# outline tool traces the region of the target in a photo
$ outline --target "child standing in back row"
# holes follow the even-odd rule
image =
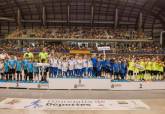
[[[82,72],[83,77],[87,77],[87,72],[88,68],[87,70],[88,66],[88,63],[87,56],[84,56],[82,62],[83,60],[83,64],[82,67],[83,65]]]
[[[67,70],[68,72],[68,62],[66,58],[63,58],[62,65],[62,76],[64,77],[68,77]]]
[[[120,61],[119,63],[116,59],[113,66],[113,67],[114,80],[119,80],[119,76],[120,68]]]
[[[0,60],[0,80],[3,79],[3,75],[4,71],[3,73],[4,69],[4,65],[2,60]]]
[[[69,57],[71,58],[68,60],[68,64],[69,68],[68,66],[69,74],[70,77],[71,75],[72,79],[75,75],[74,74],[75,63],[74,65],[74,58],[73,57]]]
[[[24,76],[24,80],[27,81],[28,74],[28,70],[27,67],[29,66],[27,66],[29,62],[29,60],[25,58],[22,62],[23,66]]]
[[[10,68],[9,73],[10,71],[9,75],[10,73],[9,78],[11,80],[15,80],[15,74],[16,62],[13,55],[12,54],[11,59],[10,57],[8,63],[9,65],[9,70]]]
[[[17,81],[22,81],[22,62],[20,57],[18,57],[18,60],[16,62],[16,69],[17,77]]]
[[[93,77],[93,64],[91,58],[89,56],[88,61],[88,67],[87,65],[88,69],[88,77]]]
[[[33,63],[33,74],[34,78],[33,76],[34,79],[32,79],[36,82],[39,82],[41,79],[39,73],[39,67],[37,65],[38,61],[36,59]]]
[[[29,80],[31,82],[33,82],[33,64],[31,59],[27,65],[27,68]]]
[[[9,67],[8,60],[9,59],[5,58],[4,63],[4,74],[7,82],[9,79]]]

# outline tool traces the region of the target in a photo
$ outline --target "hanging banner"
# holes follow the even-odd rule
[[[110,47],[108,46],[104,46],[102,47],[97,47],[98,51],[103,51],[110,50]]]
[[[90,51],[88,50],[70,50],[70,54],[90,54]]]

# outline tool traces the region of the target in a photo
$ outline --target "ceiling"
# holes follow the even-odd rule
[[[94,25],[98,25],[103,24],[101,25],[113,24],[110,22],[114,22],[115,16],[115,12],[116,8],[118,9],[119,19],[119,23],[124,25],[124,23],[127,27],[131,27],[135,28],[137,25],[139,17],[140,12],[142,12],[143,16],[142,21],[143,19],[143,28],[152,30],[152,32],[156,29],[164,29],[165,27],[165,0],[0,0],[0,17],[5,17],[15,19],[17,18],[17,13],[18,9],[20,9],[21,15],[22,20],[33,20],[30,22],[37,22],[41,20],[42,20],[43,8],[44,6],[45,8],[46,20],[48,23],[54,21],[54,22],[63,23],[78,23],[87,24],[91,23]]]

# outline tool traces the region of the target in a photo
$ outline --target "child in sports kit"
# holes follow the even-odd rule
[[[0,61],[0,80],[3,80],[4,66],[3,61],[1,59]]]
[[[146,66],[145,62],[143,58],[141,58],[139,62],[139,64],[141,68],[139,68],[139,80],[143,81],[144,80],[145,80],[144,74],[145,75]]]
[[[18,60],[16,62],[16,69],[17,77],[17,81],[22,81],[22,62],[20,57],[18,57]]]
[[[162,80],[163,79],[162,75],[163,77],[163,64],[161,60],[159,58],[158,63],[158,80]]]
[[[25,58],[22,62],[23,66],[24,74],[24,80],[27,81],[28,73],[27,64],[28,66],[29,60]]]
[[[97,60],[96,55],[93,55],[91,59],[91,60],[93,64],[93,77],[96,77],[97,75]]]
[[[101,71],[102,67],[101,60],[99,57],[97,60],[97,73],[96,77],[101,77]]]
[[[53,77],[53,59],[54,61],[53,57],[54,59],[53,55],[50,55],[49,60],[50,67],[49,68],[50,72],[48,73],[50,73],[50,77]]]
[[[62,57],[60,57],[59,56],[57,65],[58,69],[58,77],[62,77]]]
[[[133,72],[134,74],[134,80],[138,81],[136,80],[138,80],[139,72],[139,60],[137,59],[135,59]]]
[[[62,76],[68,78],[67,72],[68,70],[68,62],[66,58],[63,58],[62,65]]]
[[[113,70],[114,76],[114,80],[119,80],[119,76],[120,66],[117,60],[116,59],[113,65]]]
[[[155,65],[155,70],[154,73],[155,71],[156,80],[160,80],[160,73],[161,69],[160,62],[157,58],[155,62],[155,63],[154,67]]]
[[[4,74],[6,78],[6,81],[10,80],[9,79],[9,68],[8,59],[5,59],[4,64]]]
[[[120,69],[120,75],[122,80],[125,80],[126,79],[127,69],[127,64],[126,60],[122,60],[120,66],[121,64]]]
[[[34,60],[33,63],[33,77],[34,75],[33,79],[35,82],[39,82],[41,79],[40,75],[39,74],[39,67],[37,65],[38,61],[36,60]]]
[[[27,68],[29,80],[31,82],[33,82],[33,61],[32,63],[31,59],[27,65]]]
[[[133,58],[129,60],[128,65],[128,76],[130,80],[133,80],[134,78],[134,72],[135,62],[134,58]]]
[[[105,60],[105,78],[108,78],[109,80],[109,71],[110,73],[109,68],[109,61],[110,63],[108,56]]]
[[[151,80],[156,80],[156,73],[157,75],[156,69],[157,71],[156,66],[156,60],[155,60],[152,58],[148,59],[151,61],[148,61],[147,66],[147,70],[151,71],[150,72],[149,74],[151,78]]]
[[[87,77],[87,73],[88,69],[87,66],[88,68],[88,63],[87,56],[84,56],[83,61],[82,59],[83,64],[82,62],[83,69],[82,67],[82,73],[83,77]]]
[[[163,80],[164,76],[164,64],[161,60],[159,64],[160,70],[160,80]]]
[[[153,78],[153,72],[154,68],[153,70],[153,64],[150,59],[149,57],[146,61],[146,75],[147,77],[151,77],[152,80]]]
[[[88,69],[88,77],[92,77],[93,75],[93,64],[91,58],[89,56],[88,61],[88,67],[87,65]]]
[[[78,56],[76,55],[74,59],[74,66],[75,64],[74,73],[76,79],[78,75],[78,66],[79,68],[78,63]]]
[[[53,74],[53,78],[57,78],[58,66],[58,58],[56,57],[54,57],[52,63],[53,61],[52,66]]]
[[[75,69],[74,58],[72,57],[70,57],[69,61],[68,59],[68,64],[69,68],[67,69],[69,70],[68,73],[69,71],[69,76],[74,78],[75,74],[74,76],[74,67]]]
[[[83,62],[81,55],[79,58],[78,56],[77,63],[77,76],[82,78],[84,76],[82,74]]]
[[[47,73],[48,75],[50,65],[47,63],[47,59],[41,59],[41,63],[43,64],[41,67],[41,71],[40,69],[41,73],[41,82],[47,82]]]
[[[162,64],[163,70],[162,79],[163,80],[165,80],[165,63],[163,59]]]
[[[110,79],[112,79],[113,73],[113,71],[114,59],[110,59],[110,61],[109,59],[107,64],[109,71],[110,75]]]
[[[15,80],[15,74],[16,62],[13,55],[12,57],[11,55],[11,57],[8,62],[9,66],[9,70],[10,68],[9,72],[10,72],[9,76],[10,80]]]
[[[100,60],[101,68],[101,75],[100,76],[106,77],[106,62],[105,58],[101,58]]]

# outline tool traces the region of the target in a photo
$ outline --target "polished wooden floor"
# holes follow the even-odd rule
[[[110,91],[104,90],[100,91],[96,90],[34,90],[14,89],[0,89],[0,100],[2,100],[5,98],[30,98],[60,98],[73,99],[77,98],[82,99],[84,98],[89,99],[132,99],[139,99],[141,100],[151,108],[150,110],[143,110],[125,111],[80,111],[36,111],[22,110],[4,109],[0,109],[0,114],[165,114],[165,90],[160,90],[140,91]]]

